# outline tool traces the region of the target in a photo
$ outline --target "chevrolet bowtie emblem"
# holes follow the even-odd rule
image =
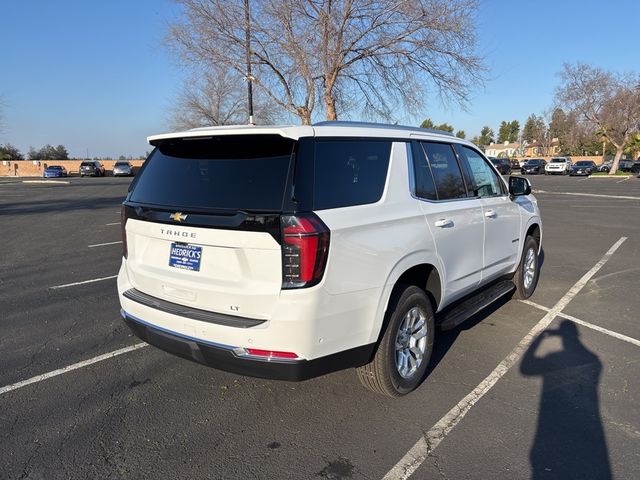
[[[179,222],[186,220],[188,215],[184,214],[180,212],[175,212],[177,213],[173,213],[168,217],[173,220]]]

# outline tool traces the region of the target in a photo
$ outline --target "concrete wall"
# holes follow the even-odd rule
[[[83,160],[67,160],[63,161],[55,160],[48,160],[40,161],[40,165],[34,165],[33,161],[27,160],[22,161],[6,161],[0,162],[0,176],[14,176],[25,177],[42,176],[44,168],[51,165],[59,165],[64,166],[70,175],[78,175],[80,165]],[[117,160],[100,160],[104,166],[106,171],[106,175],[111,175],[113,167]],[[143,160],[130,160],[135,172],[144,162]]]

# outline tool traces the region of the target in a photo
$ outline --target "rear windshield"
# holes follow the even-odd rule
[[[292,154],[295,142],[277,135],[234,135],[192,139],[178,139],[164,142],[157,147],[150,156],[130,196],[131,201],[147,204],[188,209],[223,209],[265,211],[281,210],[282,206]]]
[[[83,162],[82,161],[81,166],[95,166],[94,162],[90,162],[92,161],[88,162]]]
[[[117,162],[116,161],[115,166],[127,166],[130,164],[127,162]]]

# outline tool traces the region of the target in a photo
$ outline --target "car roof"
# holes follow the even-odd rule
[[[409,139],[413,138],[418,139],[445,140],[472,146],[471,142],[456,137],[451,133],[439,130],[399,125],[389,125],[377,123],[340,121],[327,121],[309,125],[286,125],[274,126],[238,125],[215,127],[207,127],[149,136],[147,139],[150,144],[156,145],[163,140],[175,138],[189,138],[226,135],[256,135],[265,134],[278,135],[296,140],[302,137],[339,137],[343,136],[354,137],[388,138]]]

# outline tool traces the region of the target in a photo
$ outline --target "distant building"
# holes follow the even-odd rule
[[[501,144],[496,144],[492,143],[486,147],[485,152],[486,156],[497,157],[502,157],[507,158],[515,156],[517,152],[520,148],[520,143],[513,143],[505,142]]]
[[[550,156],[554,156],[560,154],[560,143],[558,139],[554,138],[548,146],[543,144],[542,142],[535,141],[531,143],[527,143],[524,148],[524,156],[527,157]]]

